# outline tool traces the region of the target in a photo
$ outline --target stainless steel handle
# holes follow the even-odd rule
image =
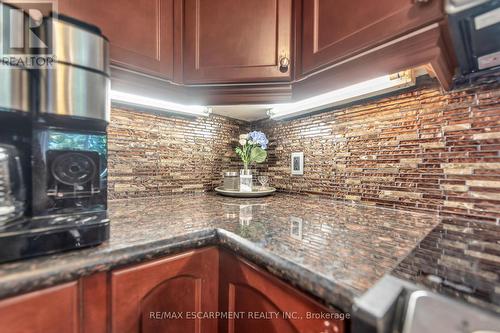
[[[422,5],[427,4],[431,2],[431,0],[413,0],[414,3],[418,5]]]
[[[279,63],[279,67],[281,72],[287,72],[289,68],[290,63],[290,59],[286,56],[284,56],[280,58]]]

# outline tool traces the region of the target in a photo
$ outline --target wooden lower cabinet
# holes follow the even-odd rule
[[[0,332],[11,333],[78,333],[80,324],[78,301],[78,287],[77,282],[70,283],[57,286],[0,301]]]
[[[187,333],[255,333],[286,333],[290,332],[309,333],[343,333],[346,329],[343,320],[306,318],[308,314],[318,316],[322,314],[330,315],[336,312],[326,308],[290,286],[235,255],[215,247],[207,247],[109,272],[98,273],[73,282],[0,301],[0,332],[19,333]]]
[[[102,272],[80,279],[79,283],[80,287],[80,312],[82,325],[81,326],[81,333],[108,333],[108,315],[109,311],[108,306],[108,272]]]
[[[187,333],[192,332],[217,333],[217,319],[203,319],[195,314],[202,313],[216,312],[218,305],[218,252],[217,248],[207,248],[189,252],[124,269],[116,270],[111,273],[111,333],[175,333],[180,332]]]
[[[222,250],[220,256],[219,311],[233,313],[234,317],[220,322],[220,333],[251,333],[255,332],[276,333],[340,333],[344,332],[344,322],[340,320],[334,320],[316,319],[323,314],[329,316],[333,313],[332,309],[327,309],[290,286],[244,260]]]

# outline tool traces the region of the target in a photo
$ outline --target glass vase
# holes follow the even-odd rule
[[[252,190],[253,179],[252,178],[252,171],[248,169],[241,169],[240,172],[240,178],[239,176],[240,182],[240,192],[251,192]]]

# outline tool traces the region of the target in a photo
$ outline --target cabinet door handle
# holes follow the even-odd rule
[[[431,2],[431,0],[413,0],[414,3],[418,5],[423,5],[427,4]]]
[[[279,63],[279,68],[281,72],[287,72],[289,68],[290,63],[290,59],[288,57],[284,56],[280,58]]]

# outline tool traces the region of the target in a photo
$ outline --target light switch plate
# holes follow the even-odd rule
[[[290,236],[295,239],[300,240],[302,240],[302,236],[303,222],[302,218],[293,216],[291,216],[290,219]]]
[[[294,175],[303,175],[304,173],[304,153],[302,152],[295,152],[291,154],[291,174]]]

